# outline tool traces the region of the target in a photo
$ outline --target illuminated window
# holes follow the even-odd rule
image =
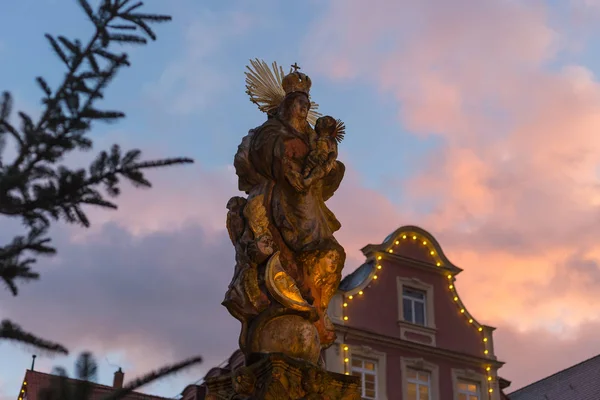
[[[352,359],[352,365],[351,369],[353,377],[354,376],[360,377],[362,385],[362,399],[366,399],[370,400],[377,399],[377,362],[369,359],[353,356]]]
[[[407,380],[406,378],[407,386],[407,400],[431,400],[431,376],[429,372],[414,369],[410,368],[407,368]]]
[[[480,388],[478,383],[460,380],[457,384],[458,400],[481,400],[480,393]]]
[[[404,320],[411,323],[426,326],[426,295],[424,291],[418,290],[404,286],[403,289],[403,312]]]

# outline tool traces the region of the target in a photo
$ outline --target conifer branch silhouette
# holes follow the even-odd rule
[[[113,44],[145,45],[149,39],[156,40],[156,36],[150,25],[171,20],[171,16],[141,13],[142,2],[127,0],[100,0],[95,10],[87,0],[77,0],[95,29],[90,39],[84,44],[78,39],[69,39],[63,36],[46,35],[51,48],[66,68],[66,74],[55,90],[41,77],[37,77],[36,81],[42,91],[43,110],[39,119],[35,120],[25,112],[17,112],[13,119],[13,99],[8,91],[0,96],[0,216],[20,219],[26,230],[25,234],[16,236],[8,243],[0,246],[0,279],[14,296],[18,295],[18,284],[39,279],[39,273],[32,269],[38,257],[56,254],[47,231],[54,220],[90,227],[90,221],[84,209],[86,205],[109,209],[117,209],[113,199],[121,193],[120,182],[123,177],[136,187],[149,188],[152,184],[144,175],[144,170],[194,162],[189,158],[180,157],[146,161],[141,160],[141,151],[136,149],[123,152],[117,143],[107,151],[101,151],[87,169],[73,169],[59,163],[71,152],[92,150],[93,140],[88,136],[95,122],[114,122],[126,116],[122,111],[97,109],[96,104],[119,70],[130,65],[127,53],[114,53]],[[53,352],[67,354],[67,349],[62,345],[45,340],[23,330],[15,323],[5,320],[0,322],[0,340],[12,340]],[[8,139],[16,144],[17,153],[12,161],[5,160],[4,152]],[[158,378],[175,370],[162,370],[152,377]],[[180,368],[199,362],[199,357],[182,364]],[[82,390],[76,399],[86,398]]]

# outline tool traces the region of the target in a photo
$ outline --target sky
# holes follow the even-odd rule
[[[132,67],[121,72],[106,93],[105,108],[124,110],[129,117],[118,124],[94,126],[95,151],[70,158],[69,163],[84,163],[114,143],[141,149],[147,158],[182,156],[195,158],[196,164],[151,172],[152,190],[127,189],[118,201],[119,211],[90,210],[91,229],[58,224],[51,231],[59,255],[38,262],[41,280],[22,286],[18,298],[0,290],[0,318],[10,318],[28,330],[69,346],[71,356],[37,356],[36,370],[49,372],[53,366],[64,366],[72,374],[75,357],[82,351],[92,350],[99,364],[99,383],[110,384],[117,365],[123,368],[127,379],[198,353],[206,360],[199,366],[145,388],[147,392],[172,398],[235,350],[239,325],[220,304],[233,271],[233,251],[225,230],[226,201],[239,192],[231,160],[242,137],[266,118],[246,97],[243,69],[255,57],[285,66],[297,62],[313,81],[312,97],[324,112],[344,120],[348,132],[339,149],[348,174],[329,205],[343,225],[337,236],[348,252],[346,274],[362,263],[361,247],[379,242],[401,225],[418,225],[436,236],[451,261],[463,269],[456,286],[470,312],[481,322],[495,327],[495,351],[506,364],[499,373],[513,383],[511,391],[600,353],[597,295],[600,285],[600,85],[596,76],[600,73],[600,1],[596,0],[454,0],[371,0],[243,1],[147,0],[147,10],[173,15],[173,22],[157,28],[158,41],[130,51]],[[74,0],[25,0],[2,3],[0,15],[0,89],[13,92],[18,109],[39,114],[41,93],[33,79],[40,74],[55,86],[64,72],[43,36],[47,32],[85,40],[92,28]],[[15,399],[33,351],[4,341],[0,345],[0,400]],[[21,229],[17,221],[2,219],[0,239],[6,241]]]

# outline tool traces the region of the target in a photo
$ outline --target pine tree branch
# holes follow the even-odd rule
[[[43,78],[38,77],[37,81],[44,93],[45,108],[37,123],[24,113],[19,113],[22,125],[20,130],[9,122],[13,98],[6,92],[0,101],[0,139],[5,134],[11,135],[17,144],[19,151],[13,163],[2,165],[0,169],[0,215],[21,217],[24,223],[31,231],[36,227],[48,227],[52,218],[77,223],[87,227],[91,224],[81,206],[85,204],[108,208],[116,208],[115,204],[105,199],[94,187],[102,183],[110,196],[117,196],[120,192],[118,186],[119,176],[123,176],[137,186],[149,187],[150,183],[140,171],[145,168],[187,163],[192,161],[184,158],[151,161],[138,165],[116,165],[114,161],[103,170],[87,176],[84,170],[72,170],[55,164],[68,153],[76,149],[90,149],[93,141],[85,135],[90,129],[93,121],[111,121],[124,117],[121,111],[102,111],[94,108],[95,101],[101,98],[104,90],[121,67],[128,65],[127,54],[118,55],[111,52],[110,44],[123,42],[135,44],[143,41],[137,36],[119,32],[139,29],[153,40],[156,36],[148,29],[148,23],[168,21],[171,17],[160,15],[136,14],[132,11],[140,7],[141,3],[131,5],[129,0],[100,0],[100,5],[95,12],[86,0],[79,0],[80,5],[90,20],[94,23],[95,31],[84,46],[77,40],[70,40],[62,36],[54,37],[46,35],[54,51],[67,67],[67,74],[54,92]],[[14,245],[0,248],[0,276],[16,295],[15,278],[34,279],[38,277],[29,273],[29,266],[34,260],[19,261],[18,255],[26,251],[39,253],[36,249]],[[127,25],[119,24],[118,20],[125,21]]]
[[[164,377],[169,376],[189,367],[203,362],[201,357],[194,357],[183,361],[151,372],[141,377],[136,379],[119,390],[103,398],[102,400],[119,400],[124,398],[141,387]]]
[[[172,158],[150,161],[140,161],[141,151],[131,150],[122,155],[119,146],[113,146],[110,152],[101,152],[88,170],[70,168],[57,164],[67,155],[76,150],[90,150],[94,144],[88,134],[95,122],[113,122],[126,116],[119,110],[99,110],[94,106],[103,96],[105,90],[121,68],[129,65],[127,53],[117,54],[112,51],[112,44],[146,44],[146,38],[155,40],[156,36],[150,28],[151,24],[169,21],[171,16],[137,13],[142,3],[133,3],[129,0],[98,0],[99,6],[94,10],[87,0],[77,0],[95,30],[85,44],[76,39],[46,35],[52,50],[66,67],[66,74],[54,91],[43,77],[35,78],[43,93],[42,102],[45,106],[36,122],[27,113],[17,112],[19,126],[11,120],[13,102],[10,93],[6,92],[0,98],[0,216],[21,218],[28,234],[14,238],[12,242],[0,247],[0,278],[14,295],[18,294],[17,282],[39,279],[39,274],[31,269],[38,256],[55,254],[47,233],[52,221],[60,220],[88,227],[90,223],[83,207],[87,205],[113,209],[117,207],[106,195],[114,197],[120,194],[119,180],[123,177],[138,187],[150,187],[152,183],[142,174],[145,169],[193,162],[187,158]],[[4,162],[2,154],[7,138],[13,140],[17,147],[17,154],[12,162]]]
[[[23,331],[19,325],[15,324],[8,320],[2,320],[0,323],[0,339],[11,340],[24,344],[30,345],[42,350],[46,350],[50,352],[56,352],[64,354],[68,354],[68,350],[63,346],[37,337],[29,332]]]
[[[31,270],[31,266],[37,261],[33,258],[20,259],[20,255],[27,251],[33,252],[39,255],[45,254],[49,255],[55,253],[55,249],[49,246],[50,239],[45,237],[46,229],[33,227],[27,236],[20,236],[14,237],[11,243],[3,247],[0,247],[0,278],[7,286],[15,297],[18,293],[18,289],[16,283],[18,279],[23,281],[38,280],[39,274]]]
[[[92,394],[93,390],[91,382],[95,381],[97,376],[97,364],[90,352],[84,352],[79,355],[75,365],[77,381],[74,386],[74,400],[88,400]]]
[[[157,168],[174,165],[194,163],[194,160],[187,158],[173,158],[171,159],[166,159],[142,162],[130,165],[125,165],[98,175],[92,176],[69,188],[69,190],[57,191],[49,195],[40,197],[17,204],[0,204],[0,214],[11,216],[27,215],[32,212],[42,210],[51,213],[58,212],[57,207],[65,207],[70,208],[78,206],[82,203],[116,209],[116,205],[109,202],[105,202],[97,192],[92,188],[104,182],[110,189],[114,190],[117,186],[112,183],[118,182],[118,175],[126,177],[139,186],[151,187],[150,182],[145,180],[140,171],[144,169]],[[3,255],[0,250],[0,261]],[[85,196],[90,194],[92,197]]]

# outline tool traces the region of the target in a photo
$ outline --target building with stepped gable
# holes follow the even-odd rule
[[[499,400],[506,398],[502,391],[510,384],[498,376],[503,363],[496,358],[493,341],[494,328],[480,323],[463,302],[457,289],[457,279],[462,270],[449,261],[436,239],[423,229],[413,226],[406,226],[398,229],[380,244],[367,246],[362,249],[366,262],[342,280],[338,293],[331,303],[329,313],[336,326],[338,334],[337,343],[325,352],[326,365],[330,371],[362,376],[363,399],[442,400]]]

